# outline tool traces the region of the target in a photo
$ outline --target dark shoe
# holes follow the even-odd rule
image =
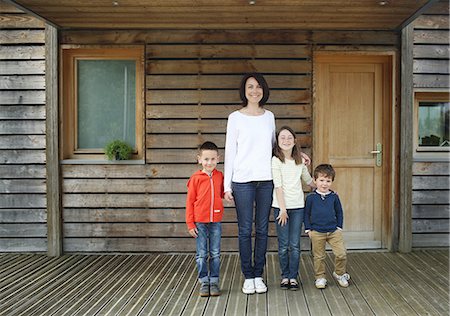
[[[210,294],[209,284],[207,283],[202,283],[200,287],[199,295],[202,297],[208,297]]]
[[[210,296],[220,296],[221,294],[221,292],[218,284],[216,283],[211,283],[210,286]]]
[[[283,290],[288,290],[290,287],[289,280],[287,279],[283,279],[280,284],[280,288]]]
[[[289,282],[289,286],[290,290],[294,290],[294,291],[299,289],[299,285],[296,279],[291,279]]]

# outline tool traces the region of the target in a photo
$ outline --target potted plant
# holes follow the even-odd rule
[[[130,145],[125,142],[121,140],[114,140],[106,144],[105,149],[105,153],[106,155],[109,160],[126,160],[130,158],[133,151],[133,149]]]

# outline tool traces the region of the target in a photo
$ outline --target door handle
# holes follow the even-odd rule
[[[370,152],[372,154],[376,154],[376,166],[380,167],[382,164],[382,145],[381,143],[377,143],[376,148],[377,149]]]

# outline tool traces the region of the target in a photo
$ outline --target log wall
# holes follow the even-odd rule
[[[412,223],[413,247],[446,247],[450,246],[449,236],[450,202],[449,198],[450,188],[450,166],[448,156],[447,159],[414,159],[413,164]],[[448,1],[440,1],[425,14],[419,17],[414,23],[414,47],[413,51],[414,61],[414,87],[416,91],[446,91],[450,90],[449,76],[450,46],[449,5]]]
[[[0,41],[1,45],[0,52],[0,252],[47,252],[47,231],[45,171],[45,150],[46,146],[45,137],[45,92],[44,23],[0,1]]]

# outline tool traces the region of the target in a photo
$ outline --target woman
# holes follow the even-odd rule
[[[230,202],[234,200],[236,208],[238,224],[239,250],[241,262],[241,269],[245,277],[242,290],[244,294],[265,293],[267,288],[262,277],[266,259],[268,224],[271,207],[273,187],[271,167],[272,151],[275,140],[275,122],[274,113],[263,108],[269,97],[269,88],[266,81],[262,75],[257,73],[244,75],[240,87],[240,95],[242,102],[242,108],[232,113],[228,116],[225,152],[225,175],[224,184],[225,200]],[[255,248],[253,254],[251,241],[253,217],[255,221]]]

